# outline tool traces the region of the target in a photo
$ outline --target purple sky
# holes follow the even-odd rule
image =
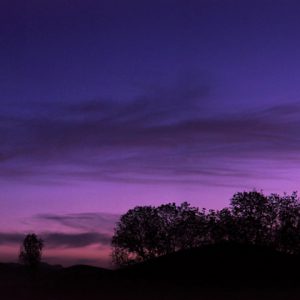
[[[0,184],[1,191],[0,210],[0,260],[15,260],[24,234],[33,230],[46,240],[45,259],[52,263],[86,263],[109,266],[110,236],[118,216],[136,205],[140,205],[187,201],[196,206],[211,208],[220,208],[228,205],[230,197],[237,191],[254,189],[280,193],[298,190],[300,154],[300,6],[299,1],[235,0],[172,1],[56,0],[3,0],[0,9]]]

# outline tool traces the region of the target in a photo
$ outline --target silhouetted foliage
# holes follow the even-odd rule
[[[182,203],[179,207],[172,203],[157,207],[147,206],[141,207],[139,206],[132,209],[122,216],[116,227],[112,241],[113,249],[112,257],[114,262],[120,265],[128,264],[171,253],[178,250],[196,246],[197,240],[199,235],[195,229],[200,227],[201,219],[205,217],[204,213],[199,213],[198,209],[190,206],[188,203]]]
[[[42,254],[42,250],[44,246],[44,244],[43,240],[39,238],[36,234],[28,234],[25,238],[21,246],[19,257],[19,260],[26,265],[27,265],[32,268],[34,268],[38,266],[41,260]]]
[[[253,244],[263,244],[270,235],[269,231],[270,215],[271,208],[267,197],[261,193],[255,191],[244,193],[236,193],[231,200],[231,211],[237,227],[232,238],[233,238],[240,242],[245,242]]]
[[[235,193],[230,202],[230,206],[221,210],[200,210],[185,202],[178,206],[174,203],[165,204],[157,207],[149,206],[139,206],[132,209],[122,216],[116,227],[112,241],[113,251],[113,261],[119,265],[124,265],[145,260],[185,249],[223,242],[231,242],[271,247],[282,252],[296,254],[300,254],[300,202],[296,193],[281,196],[274,194],[267,196],[261,192],[255,191]]]
[[[276,203],[275,208],[276,208],[275,219],[276,223],[273,225],[276,229],[274,232],[274,241],[278,249],[282,251],[290,253],[299,254],[300,252],[300,204],[296,192],[291,195],[285,195],[282,197],[278,197],[277,195],[273,195],[273,199],[272,200]]]

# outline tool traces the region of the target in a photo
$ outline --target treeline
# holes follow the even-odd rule
[[[157,207],[149,206],[138,206],[130,210],[122,216],[116,226],[112,242],[113,249],[112,256],[114,262],[118,265],[124,265],[147,260],[159,256],[171,253],[180,250],[228,241],[239,243],[267,246],[286,253],[295,254],[300,254],[300,202],[296,192],[281,196],[277,194],[264,195],[262,192],[253,191],[249,192],[242,192],[234,194],[230,202],[230,206],[221,210],[212,210],[200,209],[185,202],[180,205],[173,203],[161,205]]]

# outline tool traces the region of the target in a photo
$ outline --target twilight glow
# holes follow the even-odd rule
[[[44,259],[51,263],[71,264],[80,263],[110,266],[110,240],[114,226],[120,215],[133,206],[187,201],[198,207],[220,208],[228,205],[230,197],[236,192],[256,188],[265,192],[288,193],[299,189],[300,167],[300,5],[298,1],[262,0],[231,1],[227,0],[153,1],[42,0],[10,1],[4,0],[0,10],[0,146],[0,261],[15,261],[25,233],[34,231],[46,241]]]

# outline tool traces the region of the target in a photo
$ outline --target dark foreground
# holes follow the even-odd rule
[[[265,248],[253,247],[230,244],[224,244],[180,252],[144,263],[113,271],[89,266],[76,266],[68,268],[54,267],[43,265],[37,273],[33,273],[24,267],[17,264],[0,264],[0,285],[1,289],[0,299],[6,300],[23,299],[43,299],[47,300],[66,299],[129,299],[133,300],[154,299],[216,299],[276,299],[300,299],[300,257],[284,255]]]

